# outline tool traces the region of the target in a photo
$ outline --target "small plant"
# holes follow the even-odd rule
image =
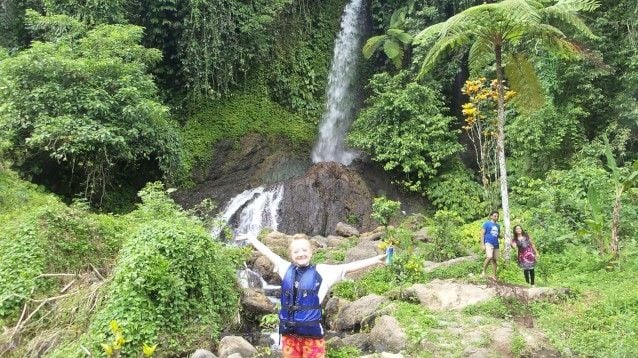
[[[275,313],[271,313],[273,314],[267,314],[261,317],[259,325],[263,332],[264,331],[271,331],[277,328],[279,324],[279,319],[277,314]]]
[[[103,350],[107,357],[112,358],[119,358],[122,348],[127,341],[124,337],[122,327],[118,324],[116,320],[112,320],[109,324],[110,330],[113,336],[113,338],[110,342],[101,344]],[[157,344],[152,345],[144,343],[142,347],[141,357],[148,358],[152,357],[154,355],[157,345]]]
[[[356,347],[350,346],[345,346],[333,349],[328,349],[327,352],[327,357],[330,358],[344,358],[357,357],[361,355],[361,352]]]

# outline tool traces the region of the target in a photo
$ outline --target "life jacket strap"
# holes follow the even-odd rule
[[[321,320],[315,320],[311,321],[287,321],[283,324],[287,327],[295,327],[310,326],[314,326],[321,323]]]
[[[293,311],[302,311],[320,309],[323,307],[320,305],[307,306],[297,305],[284,305],[286,306],[282,306],[282,310]]]

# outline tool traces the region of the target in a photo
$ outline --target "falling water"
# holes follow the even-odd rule
[[[262,228],[269,227],[276,230],[278,225],[278,214],[279,204],[283,196],[283,187],[281,185],[270,190],[267,190],[262,186],[242,192],[231,199],[220,216],[220,221],[226,224],[235,216],[239,214],[236,227],[233,227],[233,236],[246,235],[256,237]],[[218,227],[213,230],[213,236],[219,235],[221,228]]]
[[[325,110],[320,127],[319,138],[312,153],[312,159],[314,163],[328,161],[334,161],[349,165],[357,156],[356,152],[347,149],[345,145],[345,136],[354,116],[354,86],[356,82],[358,59],[360,55],[363,31],[362,26],[363,16],[362,16],[364,0],[352,0],[345,8],[342,17],[341,30],[335,42],[332,64],[328,80],[328,87],[326,93],[327,100]]]

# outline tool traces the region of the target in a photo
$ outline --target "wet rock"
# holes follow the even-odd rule
[[[360,241],[356,246],[351,248],[347,250],[345,257],[345,262],[351,262],[355,261],[369,258],[381,254],[382,250],[378,246],[378,242],[370,241]]]
[[[325,306],[325,317],[326,327],[329,329],[334,330],[336,326],[336,322],[342,309],[349,305],[350,301],[336,297],[331,297],[327,302]]]
[[[270,301],[263,293],[257,290],[253,289],[244,289],[242,293],[241,302],[242,306],[248,311],[256,315],[263,314],[268,314],[276,312],[276,308],[275,304]]]
[[[253,270],[259,274],[260,274],[263,279],[267,282],[273,284],[280,284],[281,280],[278,274],[273,271],[274,267],[274,263],[271,262],[268,258],[261,254],[253,263]]]
[[[260,240],[274,252],[282,257],[287,258],[289,257],[289,247],[290,243],[293,239],[293,237],[277,231],[272,231]]]
[[[385,234],[385,228],[381,226],[373,230],[374,231],[362,233],[359,237],[360,242],[361,241],[374,241],[381,240]]]
[[[366,333],[357,333],[350,335],[348,335],[342,338],[342,343],[347,346],[355,347],[362,352],[369,352],[373,351],[371,343],[370,334]]]
[[[287,181],[284,185],[284,194],[280,205],[282,216],[278,228],[285,232],[303,232],[312,235],[320,235],[333,234],[338,223],[350,215],[355,215],[361,219],[361,227],[368,230],[372,224],[370,217],[372,199],[374,195],[362,177],[353,169],[334,162],[315,163],[307,172],[305,176]]]
[[[397,353],[406,348],[407,341],[407,337],[399,323],[393,316],[384,315],[379,317],[376,322],[370,333],[370,342],[374,350],[378,352],[392,352]]]
[[[228,358],[234,354],[239,354],[242,358],[252,357],[256,353],[256,349],[247,341],[243,337],[235,336],[227,336],[222,338],[219,344],[219,348],[218,352],[219,358]]]
[[[499,296],[516,299],[521,302],[529,302],[539,300],[546,300],[554,302],[557,302],[569,294],[569,289],[565,288],[535,287],[526,287],[515,285],[506,285],[498,284],[493,286]]]
[[[357,236],[359,235],[359,231],[357,229],[350,225],[346,224],[342,222],[338,222],[336,226],[335,231],[336,234],[340,236],[346,237]]]
[[[197,349],[191,356],[190,358],[218,358],[213,353],[207,350],[203,349]]]
[[[378,353],[367,355],[361,356],[358,358],[404,358],[404,356],[402,354],[398,353],[397,354],[385,352],[380,352],[382,353]]]
[[[453,280],[437,280],[430,281],[427,285],[420,284],[416,284],[405,290],[404,293],[408,298],[416,298],[422,305],[434,310],[461,309],[469,305],[486,301],[497,296],[495,289],[484,285],[475,285],[457,282]]]
[[[413,238],[417,241],[427,242],[431,241],[431,236],[428,229],[424,227],[415,232]]]
[[[342,332],[346,332],[359,331],[363,325],[373,320],[380,314],[379,310],[381,306],[388,302],[388,299],[382,296],[372,294],[361,298],[347,305],[340,310],[335,323],[335,330]]]

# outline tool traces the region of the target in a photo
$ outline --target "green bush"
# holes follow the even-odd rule
[[[314,129],[312,125],[296,115],[289,112],[281,106],[271,101],[262,93],[244,93],[213,101],[194,109],[193,113],[188,119],[182,131],[185,166],[188,172],[194,169],[204,166],[212,160],[215,154],[213,150],[215,144],[221,140],[237,141],[243,136],[252,133],[257,133],[278,140],[284,138],[289,141],[294,149],[299,150],[310,144],[314,137]]]
[[[146,188],[141,194],[143,202],[136,215],[148,218],[122,248],[104,304],[92,320],[89,339],[94,352],[99,352],[100,343],[107,341],[110,321],[115,320],[120,324],[129,343],[122,349],[123,356],[134,356],[145,343],[159,343],[158,352],[180,352],[193,347],[196,340],[216,338],[236,311],[239,294],[236,286],[235,269],[241,256],[240,250],[225,247],[213,240],[200,222],[177,208],[175,203],[166,196],[160,185],[155,184]]]

